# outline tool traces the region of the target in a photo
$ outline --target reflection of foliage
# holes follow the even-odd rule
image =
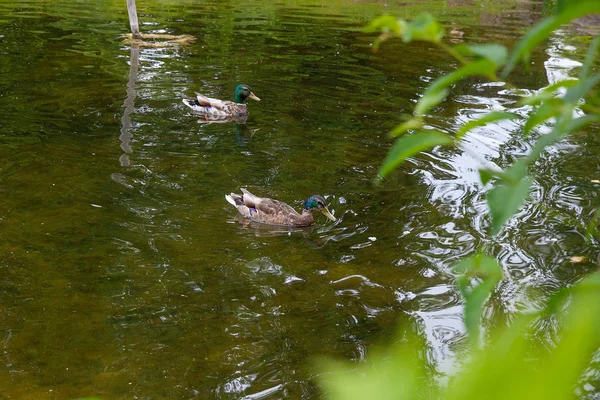
[[[492,257],[480,253],[459,263],[455,271],[462,274],[456,281],[465,300],[465,323],[470,341],[469,359],[463,359],[463,368],[451,378],[446,388],[439,388],[428,373],[422,345],[414,338],[389,350],[372,355],[363,366],[352,368],[342,364],[326,362],[323,370],[335,372],[322,379],[323,386],[330,392],[332,398],[347,399],[400,399],[423,398],[470,399],[485,397],[504,399],[563,399],[575,397],[574,388],[600,346],[600,273],[594,274],[567,290],[560,291],[548,301],[542,311],[517,315],[508,328],[489,332],[488,343],[482,347],[480,319],[485,302],[503,276],[501,267]],[[427,117],[449,94],[452,85],[467,78],[475,76],[498,82],[506,79],[519,62],[528,62],[531,51],[563,24],[587,14],[600,12],[600,3],[596,1],[575,2],[566,8],[563,1],[559,5],[560,13],[546,18],[529,30],[511,54],[500,44],[449,45],[444,42],[443,27],[428,14],[422,14],[410,22],[387,16],[376,19],[365,30],[369,32],[381,32],[374,49],[378,49],[381,42],[391,38],[401,38],[404,42],[421,41],[433,43],[449,53],[462,64],[457,70],[437,79],[429,85],[415,106],[414,116],[392,130],[391,135],[398,138],[380,168],[378,180],[382,179],[408,158],[424,150],[441,145],[457,145],[470,130],[496,121],[521,118],[518,114],[510,112],[491,112],[476,120],[465,123],[453,137],[428,127]],[[546,121],[553,120],[552,130],[538,139],[529,155],[520,159],[505,171],[479,170],[482,182],[495,184],[487,196],[491,219],[491,234],[496,235],[518,209],[528,194],[532,181],[527,175],[528,166],[537,160],[546,147],[562,139],[568,134],[600,121],[600,98],[596,88],[600,80],[600,73],[593,74],[592,68],[600,43],[600,35],[592,41],[578,78],[562,80],[540,90],[535,95],[523,98],[518,104],[531,106],[533,110],[524,122],[524,134]],[[540,345],[533,334],[535,325],[553,318],[561,332],[552,339],[555,345],[549,349]],[[596,232],[591,227],[588,234]]]

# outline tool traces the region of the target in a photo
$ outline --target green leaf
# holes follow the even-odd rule
[[[443,29],[440,23],[433,18],[429,13],[421,13],[409,23],[400,23],[402,27],[401,37],[404,42],[409,42],[413,40],[420,41],[425,41],[435,43],[440,43],[444,35]]]
[[[521,181],[526,175],[528,166],[531,161],[532,160],[526,157],[518,159],[511,167],[499,174],[502,180],[509,184],[514,186],[518,185]],[[550,135],[545,135],[541,137],[544,138]],[[536,142],[536,145],[541,141]]]
[[[532,50],[536,46],[541,42],[549,37],[553,31],[562,25],[585,15],[595,13],[600,13],[600,1],[596,0],[591,0],[573,3],[566,7],[561,14],[549,17],[543,20],[530,29],[524,37],[519,41],[501,74],[504,79],[520,61],[527,61]]]
[[[490,61],[486,59],[481,59],[463,66],[452,73],[441,77],[435,80],[427,89],[425,93],[429,91],[436,92],[448,87],[452,84],[465,78],[471,76],[481,76],[489,78],[492,78],[495,70],[495,65]]]
[[[553,337],[555,345],[544,347],[539,345],[539,336],[532,326],[542,318],[549,315],[548,312],[527,314],[517,313],[505,329],[490,331],[490,344],[481,350],[472,352],[461,369],[453,378],[447,388],[444,398],[450,400],[480,399],[483,393],[488,393],[494,399],[522,399],[535,400],[558,399],[575,399],[574,389],[600,346],[600,324],[597,319],[600,312],[600,274],[596,273],[568,290],[566,294],[560,293],[551,313],[552,325],[560,330],[560,334]]]
[[[403,134],[409,130],[422,128],[423,126],[423,121],[419,118],[412,118],[399,125],[393,129],[390,133],[390,136],[395,137],[395,136],[399,136]]]
[[[528,194],[532,181],[530,177],[525,177],[517,184],[513,185],[509,185],[502,183],[494,187],[487,195],[488,204],[492,218],[491,234],[494,235],[498,233],[503,225],[510,219],[519,208]]]
[[[454,45],[454,49],[463,55],[470,56],[474,56],[486,58],[493,62],[498,67],[502,66],[505,62],[508,55],[508,52],[505,46],[498,44],[460,44],[455,46]]]
[[[474,76],[482,76],[493,80],[495,72],[495,67],[494,63],[487,59],[481,59],[463,66],[452,73],[438,78],[428,87],[419,100],[415,108],[414,114],[419,117],[423,116],[446,97],[449,92],[448,87],[457,82],[467,77]]]
[[[363,32],[367,33],[380,32],[391,32],[399,36],[401,31],[399,20],[395,17],[390,15],[385,15],[375,19],[368,25],[363,28]]]
[[[557,101],[548,101],[544,103],[532,113],[529,116],[525,124],[524,129],[524,134],[527,135],[531,132],[532,129],[550,118],[558,116],[561,112],[561,101],[558,99],[551,99]]]
[[[580,73],[580,79],[584,80],[589,76],[592,66],[596,57],[596,53],[597,53],[600,47],[600,35],[593,40],[588,49],[584,63],[583,67]]]
[[[584,372],[589,366],[594,354],[600,345],[600,324],[598,317],[600,310],[600,274],[596,273],[586,278],[570,289],[571,297],[568,311],[560,315],[562,322],[561,339],[545,364],[544,370],[537,372],[550,382],[559,382],[559,384],[553,384],[540,394],[540,398],[556,398],[560,399],[573,398],[573,388],[580,379]]]
[[[368,25],[363,28],[363,32],[369,33],[376,32],[381,32],[380,36],[374,41],[373,46],[373,52],[377,52],[380,45],[390,37],[399,36],[401,32],[401,25],[399,20],[395,17],[389,15],[385,15],[375,19]]]
[[[376,399],[380,400],[413,399],[419,398],[424,392],[432,393],[432,398],[439,398],[439,394],[427,373],[427,368],[420,353],[423,351],[424,345],[422,338],[408,333],[408,342],[398,341],[388,348],[382,349],[374,346],[365,362],[352,364],[323,360],[317,361],[317,367],[320,372],[318,379],[326,394],[326,399],[337,400],[353,400]]]
[[[431,91],[430,93],[426,91],[417,103],[414,113],[418,118],[421,118],[433,108],[443,101],[449,93],[449,90],[445,89],[442,89],[435,92]]]
[[[498,67],[502,66],[505,62],[508,55],[508,52],[505,46],[497,44],[483,44],[481,45],[469,45],[470,50],[476,55],[487,58],[493,62]]]
[[[485,185],[489,182],[494,179],[501,178],[502,176],[500,172],[489,169],[479,169],[480,178],[482,182],[483,185]]]
[[[421,13],[413,20],[408,22],[389,15],[382,16],[375,19],[368,25],[363,28],[363,31],[368,33],[381,32],[381,34],[374,44],[374,51],[376,51],[381,43],[391,37],[400,37],[404,42],[417,41],[425,41],[439,44],[444,36],[443,27],[428,13]]]
[[[569,78],[564,80],[559,81],[540,90],[534,95],[528,96],[522,99],[518,102],[518,106],[529,105],[538,105],[545,101],[553,98],[557,95],[556,91],[561,88],[569,88],[574,86],[580,83],[578,79]]]
[[[591,240],[594,236],[598,234],[598,226],[600,219],[600,208],[598,208],[594,213],[591,218],[587,226],[586,233],[588,240]]]
[[[449,136],[438,131],[423,131],[409,136],[403,136],[397,139],[384,161],[379,171],[377,181],[380,181],[398,166],[409,157],[415,155],[424,150],[432,148],[438,145],[448,145],[453,143],[453,139]]]
[[[592,89],[595,86],[600,82],[600,73],[586,78],[580,79],[578,84],[568,89],[564,99],[567,102],[579,102],[581,98],[585,97]]]
[[[568,132],[575,132],[582,129],[588,125],[596,123],[600,123],[600,115],[590,115],[582,117],[572,120],[568,126]]]
[[[489,256],[482,254],[477,254],[462,261],[455,267],[455,271],[464,273],[463,275],[457,278],[457,283],[461,292],[465,298],[465,323],[471,344],[475,347],[479,346],[480,326],[480,322],[484,304],[502,277],[502,269],[495,259]],[[480,283],[469,290],[470,278],[473,276],[481,278]]]
[[[564,10],[568,5],[568,3],[572,0],[557,0],[556,2],[556,6],[555,13],[558,14],[564,11]]]
[[[520,41],[515,48],[505,67],[502,72],[501,77],[506,78],[519,61],[523,60],[524,61],[528,60],[529,55],[534,47],[538,45],[543,40],[547,38],[556,27],[558,16],[552,16],[540,22],[527,32],[527,33]]]
[[[521,117],[517,114],[509,112],[498,112],[494,111],[486,114],[482,117],[478,119],[472,120],[463,125],[455,135],[455,139],[459,141],[463,138],[466,133],[477,127],[483,126],[489,123],[504,119],[513,120]]]

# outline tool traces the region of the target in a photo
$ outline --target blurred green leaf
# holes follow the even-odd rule
[[[493,400],[515,399],[519,400],[576,399],[574,389],[600,344],[600,272],[569,289],[563,289],[550,299],[544,311],[526,314],[517,312],[506,329],[489,331],[489,345],[477,350],[475,345],[457,374],[451,378],[446,391],[429,397],[424,392],[429,382],[421,375],[427,364],[422,358],[406,363],[392,361],[396,356],[404,360],[410,358],[401,351],[394,350],[392,355],[378,355],[375,362],[368,362],[369,370],[361,366],[350,371],[347,379],[339,382],[336,390],[344,390],[344,396],[332,398],[349,399],[379,398],[469,400],[489,397]],[[491,232],[496,235],[501,228],[517,211],[529,193],[532,180],[526,177],[528,166],[537,160],[545,149],[569,133],[600,121],[600,93],[594,90],[600,81],[600,74],[590,76],[600,44],[600,36],[592,42],[578,80],[570,79],[554,83],[518,104],[539,106],[530,116],[524,127],[526,133],[550,118],[556,118],[551,131],[539,137],[528,156],[519,158],[507,171],[479,170],[484,185],[493,180],[498,182],[489,192],[487,198],[492,219]],[[409,130],[422,128],[423,122],[420,118],[445,99],[452,84],[466,77],[477,75],[496,80],[496,68],[506,60],[505,48],[486,45],[459,45],[450,49],[442,43],[437,43],[466,65],[455,72],[435,80],[425,92],[415,108],[416,118],[405,122],[392,131],[401,134]],[[492,257],[478,253],[460,263],[456,268],[465,274],[457,278],[457,284],[465,299],[465,324],[472,344],[479,344],[482,312],[486,301],[501,278],[501,268]],[[521,61],[527,61],[533,47],[549,37],[552,30],[573,19],[588,13],[600,12],[600,0],[572,2],[558,0],[563,12],[538,24],[520,41],[503,70],[504,77]],[[452,139],[436,131],[421,131],[416,134],[402,137],[394,144],[380,171],[380,179],[408,157],[434,145],[452,143]],[[532,327],[544,318],[552,318],[560,329],[551,339],[556,346],[541,344]],[[456,139],[460,139],[471,129],[498,120],[519,118],[515,113],[492,113],[466,124],[457,132]],[[398,22],[400,35],[405,40],[432,40],[433,35],[420,39],[413,35],[429,25],[424,18],[419,29],[403,21]],[[600,210],[594,214],[587,235],[595,234]],[[576,106],[594,114],[576,118]],[[370,380],[366,391],[360,387],[360,379]],[[562,88],[568,89],[561,98]]]
[[[595,90],[587,94],[584,104],[579,104],[579,106],[585,113],[590,114],[600,114],[600,90]]]
[[[593,359],[600,344],[600,273],[595,273],[570,288],[558,291],[547,303],[546,309],[532,313],[517,313],[506,328],[491,330],[489,344],[478,349],[474,348],[462,361],[460,370],[450,378],[446,388],[441,390],[431,379],[432,374],[427,371],[428,360],[421,355],[424,347],[423,341],[412,337],[398,341],[386,350],[378,349],[370,354],[364,362],[357,364],[328,362],[321,365],[320,383],[326,390],[326,397],[334,400],[393,399],[411,400],[424,399],[471,400],[484,398],[492,400],[519,400],[578,399],[575,387]],[[467,274],[498,282],[501,270],[491,257],[479,254],[461,263]],[[535,323],[545,318],[552,318],[560,333],[553,338],[554,347],[540,346],[539,339],[534,330]],[[491,291],[487,286],[472,301],[482,305]],[[473,315],[479,315],[482,308],[473,306]]]
[[[433,108],[443,101],[449,93],[449,89],[442,89],[435,92],[425,92],[418,102],[415,108],[414,114],[419,118],[423,117],[427,113]]]
[[[462,261],[455,267],[455,271],[464,273],[457,278],[457,283],[465,300],[465,324],[471,345],[476,348],[479,344],[479,340],[481,326],[480,322],[484,304],[502,277],[502,269],[495,259],[489,256],[482,254],[477,254]],[[476,277],[481,278],[481,282],[470,289],[471,277]]]
[[[461,44],[454,46],[454,49],[464,56],[476,56],[486,58],[493,62],[497,68],[505,64],[508,52],[505,46],[498,44]]]
[[[514,185],[508,185],[505,183],[500,183],[488,192],[487,199],[492,219],[491,234],[494,235],[498,233],[503,225],[508,221],[519,208],[528,194],[532,181],[530,177],[525,177],[518,183]]]
[[[545,40],[556,27],[557,16],[553,16],[543,20],[536,25],[522,38],[513,51],[513,52],[501,74],[501,77],[506,78],[519,61],[528,61],[532,49],[543,40]]]
[[[400,37],[404,42],[417,41],[425,41],[439,44],[444,36],[443,27],[429,13],[423,13],[418,15],[412,21],[408,22],[389,15],[382,16],[375,19],[368,25],[363,28],[363,31],[367,33],[380,32],[380,35],[374,44],[373,49],[376,52],[381,43],[392,37]]]
[[[480,178],[482,182],[483,185],[485,185],[492,180],[497,178],[501,178],[501,174],[500,172],[489,169],[479,169]]]
[[[569,78],[557,82],[544,88],[540,90],[534,95],[529,96],[525,97],[518,102],[518,106],[529,105],[538,105],[547,100],[554,98],[557,94],[557,90],[561,88],[569,88],[574,86],[578,84],[580,80],[576,79]]]
[[[399,36],[401,31],[399,21],[396,17],[389,15],[385,15],[374,19],[371,23],[363,28],[363,32],[367,33],[380,32],[391,32]]]
[[[527,135],[530,133],[533,128],[553,117],[558,116],[561,112],[561,106],[562,102],[558,99],[550,99],[544,103],[533,112],[529,116],[524,126],[524,134]]]
[[[600,274],[596,273],[586,278],[570,289],[571,295],[568,311],[561,315],[562,325],[562,334],[559,342],[553,350],[544,365],[543,371],[537,370],[538,381],[546,380],[550,383],[545,386],[540,385],[540,391],[536,394],[539,399],[556,398],[564,399],[575,398],[573,388],[588,366],[600,344],[600,292]]]
[[[455,139],[459,141],[463,138],[466,133],[477,127],[483,126],[489,123],[506,119],[513,120],[521,117],[517,114],[509,112],[497,112],[493,111],[486,114],[484,116],[474,120],[472,120],[463,125],[455,135]]]
[[[551,301],[549,306],[553,311],[551,316],[562,330],[560,336],[556,338],[556,347],[548,349],[538,345],[536,336],[532,335],[532,323],[540,318],[550,315],[546,309],[543,313],[518,314],[510,326],[501,331],[492,332],[490,345],[472,354],[469,362],[449,383],[445,399],[450,400],[480,399],[482,393],[492,400],[514,399],[519,400],[576,399],[575,387],[600,344],[600,324],[597,317],[600,310],[600,289],[598,282],[600,274],[596,273],[567,291],[562,291]]]
[[[568,131],[571,132],[575,132],[591,124],[600,123],[600,115],[590,115],[578,118],[577,118],[571,121],[568,127]]]
[[[583,67],[580,72],[580,79],[586,79],[589,75],[593,64],[599,49],[600,49],[600,35],[597,35],[590,45],[587,52]]]
[[[592,89],[595,86],[600,82],[600,73],[586,78],[580,79],[578,84],[568,89],[564,99],[567,102],[578,102],[582,98],[586,96]]]
[[[393,129],[389,134],[393,137],[398,136],[403,134],[409,130],[422,128],[423,126],[423,121],[419,118],[412,118],[402,123]]]
[[[532,49],[544,40],[548,38],[553,31],[562,25],[587,14],[600,13],[600,1],[596,0],[588,0],[574,3],[564,9],[560,14],[549,17],[543,20],[530,29],[523,38],[519,41],[501,74],[503,78],[507,77],[515,66],[521,61],[528,61]]]
[[[481,180],[484,185],[493,180],[499,180],[510,186],[518,186],[523,178],[525,178],[530,160],[525,157],[519,159],[510,167],[506,170],[495,170],[483,168],[479,170]],[[544,137],[549,135],[545,135]]]
[[[402,27],[401,37],[404,42],[409,42],[413,40],[430,42],[435,43],[440,43],[444,35],[443,29],[440,23],[436,20],[428,13],[421,13],[408,23],[401,23]]]
[[[530,161],[527,157],[518,159],[511,167],[501,173],[502,179],[512,185],[518,185],[521,180],[525,177],[527,173],[527,169]],[[550,135],[545,135],[541,137],[544,138]]]
[[[600,220],[600,208],[598,208],[593,214],[590,220],[587,225],[586,234],[588,240],[590,240],[595,236],[598,234],[598,227]]]
[[[375,19],[368,25],[363,28],[363,31],[367,33],[377,32],[381,32],[380,36],[376,39],[373,45],[373,51],[377,52],[381,43],[382,43],[390,37],[399,36],[401,32],[401,28],[400,21],[395,17],[389,15],[385,15]]]
[[[556,14],[560,14],[568,5],[571,0],[556,0],[556,4],[555,11]]]
[[[427,88],[418,102],[415,108],[414,114],[419,117],[423,116],[444,99],[447,95],[449,86],[467,77],[474,76],[481,76],[489,78],[493,78],[495,71],[495,67],[494,63],[487,59],[481,59],[463,66],[452,73],[438,78]]]
[[[415,134],[399,137],[389,152],[383,163],[379,171],[377,180],[380,181],[405,160],[409,157],[415,155],[424,150],[432,148],[438,145],[448,145],[453,143],[453,139],[449,136],[438,131],[422,131]]]
[[[491,340],[488,346],[472,354],[468,363],[449,383],[445,399],[451,400],[480,399],[482,393],[492,400],[523,400],[576,399],[575,386],[587,367],[600,343],[600,322],[598,318],[600,311],[600,274],[596,273],[569,289],[558,292],[548,303],[547,309],[539,313],[517,315],[509,326],[503,330],[491,332]],[[556,339],[556,347],[548,349],[537,345],[538,339],[532,332],[532,322],[548,316],[552,317],[561,329],[561,334]]]
[[[419,353],[424,349],[424,342],[417,336],[409,336],[408,343],[398,342],[386,349],[375,349],[369,356],[366,361],[357,365],[332,361],[321,361],[317,363],[317,367],[321,372],[319,380],[325,390],[326,398],[334,400],[359,400],[372,399],[383,400],[439,398],[439,391],[428,375],[422,358]]]

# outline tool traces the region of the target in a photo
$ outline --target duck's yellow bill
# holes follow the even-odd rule
[[[336,220],[336,218],[331,214],[327,208],[323,208],[321,211],[326,217],[335,222]]]
[[[253,93],[251,91],[248,97],[254,100],[259,101],[260,101],[260,98],[259,98]]]

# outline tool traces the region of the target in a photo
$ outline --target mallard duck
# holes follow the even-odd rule
[[[202,115],[209,121],[233,120],[248,115],[247,105],[245,103],[248,98],[258,101],[261,101],[257,96],[253,94],[249,86],[241,84],[236,87],[234,94],[234,101],[226,101],[207,97],[197,92],[197,99],[183,99],[183,103],[192,109],[193,111]]]
[[[314,222],[313,211],[319,211],[332,221],[336,221],[336,218],[327,209],[325,200],[322,196],[314,195],[307,199],[301,214],[285,203],[280,201],[267,198],[258,197],[252,194],[245,189],[241,189],[242,195],[233,193],[225,196],[226,200],[236,208],[242,216],[256,222],[267,224],[276,225],[295,226],[299,227],[312,225]]]

